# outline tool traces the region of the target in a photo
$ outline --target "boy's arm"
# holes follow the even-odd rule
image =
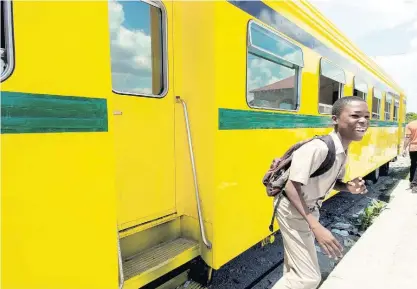
[[[406,135],[405,137],[403,149],[403,153],[404,157],[407,151],[408,151],[408,147],[409,147],[411,141],[410,140],[410,135]]]
[[[334,186],[334,189],[337,191],[348,191],[348,188],[346,183],[345,183],[341,180],[337,180]]]
[[[403,154],[404,158],[407,151],[410,144],[411,140],[410,141],[411,131],[409,126],[408,123],[405,129],[405,137],[403,149]]]
[[[310,227],[312,229],[316,227],[321,224],[313,217],[305,202],[304,197],[303,199],[301,188],[302,184],[294,181],[288,180],[287,185],[286,183],[285,191],[288,198],[293,205],[304,219],[306,220]]]
[[[343,182],[343,179],[345,175],[345,172],[346,160],[341,171],[335,183],[334,188],[335,190],[340,191],[347,191],[352,193],[353,194],[366,194],[367,192],[365,182],[361,177],[357,177],[354,179],[347,182],[347,183]]]
[[[343,164],[340,172],[338,176],[333,189],[339,191],[348,191],[348,187],[347,185],[343,180],[345,176],[346,170],[347,156],[346,159]]]
[[[317,241],[327,255],[336,259],[342,256],[341,251],[344,249],[341,245],[328,229],[322,226],[319,222],[311,213],[306,205],[301,193],[301,185],[300,183],[289,180],[285,188],[286,194],[289,200],[308,223]]]

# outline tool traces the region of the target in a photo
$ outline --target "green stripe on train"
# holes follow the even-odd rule
[[[303,115],[299,114],[279,113],[258,111],[240,110],[220,108],[219,111],[219,130],[235,130],[258,129],[276,129],[299,128],[328,128],[332,127],[332,122],[330,116]],[[371,120],[370,127],[398,127],[398,123],[387,121],[381,121]]]
[[[6,92],[1,91],[1,134],[34,133],[78,132],[103,132],[108,131],[107,102],[106,99],[66,96],[12,92]]]
[[[398,122],[390,121],[375,120],[371,120],[370,126],[373,127],[395,127],[399,128],[400,126],[400,124]]]

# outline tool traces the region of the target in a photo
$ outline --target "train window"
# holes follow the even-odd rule
[[[247,102],[250,107],[259,108],[287,110],[297,110],[299,107],[299,94],[300,72],[303,65],[303,56],[301,48],[291,43],[278,35],[274,32],[261,26],[252,21],[249,26],[248,41],[247,68]]]
[[[391,93],[386,93],[385,98],[385,120],[390,120],[391,118],[391,112],[392,96],[389,94]]]
[[[393,118],[394,121],[398,121],[398,117],[399,101],[395,99],[394,102]]]
[[[367,84],[356,77],[354,77],[354,89],[353,94],[354,96],[358,96],[362,98],[366,101],[367,99],[368,88]]]
[[[109,15],[110,39],[112,88],[114,92],[122,94],[136,95],[156,97],[163,97],[167,89],[166,56],[166,31],[165,27],[166,19],[165,11],[163,5],[156,1],[149,2],[137,1],[121,1],[111,0],[109,3]]]
[[[319,96],[319,113],[326,114],[331,114],[332,106],[334,102],[338,99],[343,96],[343,88],[345,83],[346,83],[344,71],[340,68],[322,58],[320,63]]]
[[[373,89],[372,104],[372,118],[375,119],[380,119],[380,113],[382,96],[382,92],[379,90],[375,88]]]
[[[14,68],[14,54],[12,24],[11,1],[0,1],[1,5],[1,45],[0,49],[1,57],[0,61],[1,61],[0,67],[1,77],[1,82],[10,76]]]

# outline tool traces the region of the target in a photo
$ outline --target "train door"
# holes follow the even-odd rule
[[[169,24],[167,20],[171,19],[172,9],[172,2],[148,1],[109,1],[109,12],[111,47],[112,88],[114,93],[113,100],[114,128],[116,156],[116,189],[119,199],[119,229],[125,229],[157,218],[175,213],[174,119],[174,106],[173,89],[168,87],[169,80],[172,76],[172,61],[168,58],[169,52]]]

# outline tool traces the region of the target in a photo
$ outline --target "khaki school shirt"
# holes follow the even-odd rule
[[[416,151],[417,151],[417,120],[413,121],[411,121],[411,122],[407,124],[405,133],[410,139],[410,144],[409,151],[413,152]]]
[[[330,133],[334,141],[336,152],[336,159],[332,168],[325,173],[318,177],[310,178],[310,175],[314,173],[325,159],[328,151],[327,145],[319,139],[310,141],[294,152],[290,171],[289,180],[302,183],[302,193],[305,201],[308,207],[321,206],[324,199],[332,190],[337,179],[338,180],[343,180],[345,173],[345,167],[347,156],[343,148],[341,141],[335,132]]]

